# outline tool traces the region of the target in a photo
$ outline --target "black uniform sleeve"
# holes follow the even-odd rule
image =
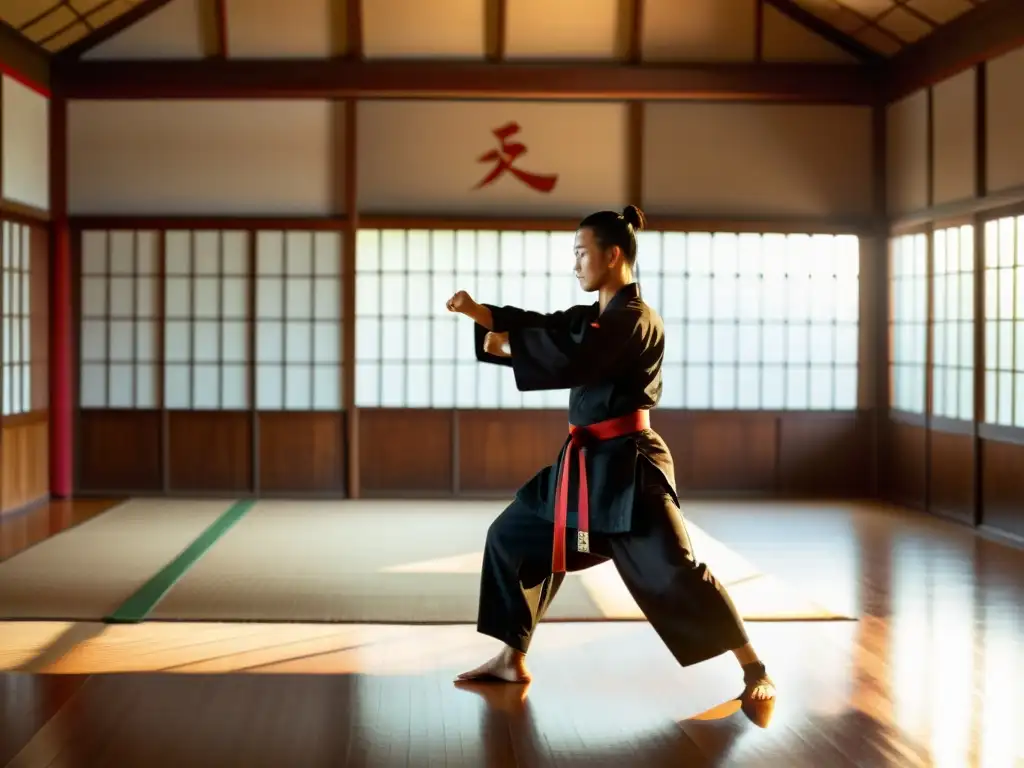
[[[483,304],[491,310],[495,333],[508,332],[529,328],[566,329],[572,312],[583,308],[575,307],[567,311],[559,311],[552,313],[540,313],[511,306],[498,307],[490,304]],[[507,366],[512,366],[511,358],[492,355],[483,351],[483,343],[488,330],[477,323],[474,328],[474,343],[476,359],[481,362]]]
[[[629,310],[605,311],[595,322],[582,321],[556,324],[546,327],[523,327],[510,331],[511,365],[514,371],[517,387],[521,391],[564,389],[596,383],[615,377],[637,364],[644,350],[641,313]]]

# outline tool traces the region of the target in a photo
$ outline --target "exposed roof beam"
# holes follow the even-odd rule
[[[139,4],[57,53],[54,60],[65,60],[78,59],[86,52],[100,45],[141,20],[151,15],[164,6],[172,0],[143,0]]]
[[[488,61],[499,62],[505,60],[507,36],[507,0],[485,0],[485,15],[484,33],[486,57]]]
[[[700,64],[665,66],[623,66],[619,64],[521,64],[437,61],[373,62],[343,60],[207,60],[189,61],[55,62],[53,75],[70,99],[246,98],[506,98],[600,100],[695,100],[870,104],[877,100],[879,90],[873,69],[853,65],[759,64]]]
[[[871,64],[878,64],[884,62],[884,57],[869,47],[848,36],[802,7],[789,0],[763,0],[766,4],[771,6],[792,20],[863,62]]]
[[[358,60],[364,58],[364,30],[362,0],[345,0],[346,48],[346,54],[348,58]]]
[[[953,21],[941,27],[919,42],[909,46],[890,61],[885,73],[886,97],[888,101],[893,101],[1016,48],[1024,44],[1024,0],[987,0]]]
[[[622,59],[629,64],[638,65],[642,64],[643,44],[643,22],[644,0],[622,0],[619,4],[619,17],[616,27],[617,37],[616,46],[622,53]]]
[[[0,21],[0,72],[6,73],[35,87],[48,90],[51,82],[51,74],[50,55],[43,49],[6,24]]]
[[[227,58],[227,33],[224,0],[199,0],[197,7],[197,12],[199,16],[199,31],[202,49],[206,58]]]

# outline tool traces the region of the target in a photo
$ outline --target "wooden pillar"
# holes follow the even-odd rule
[[[357,170],[357,100],[349,99],[344,104],[344,194],[346,218],[342,251],[342,272],[343,294],[342,308],[343,328],[343,398],[346,418],[347,465],[346,470],[346,491],[349,498],[355,499],[360,497],[360,440],[359,415],[355,399],[356,335],[355,331],[356,315],[356,244],[359,222],[356,178]]]
[[[884,101],[873,107],[872,145],[873,159],[873,194],[872,215],[874,226],[870,255],[874,262],[870,274],[873,279],[862,284],[862,290],[870,291],[873,324],[870,348],[874,357],[874,381],[872,433],[873,457],[869,490],[873,496],[885,496],[885,474],[882,469],[888,461],[889,430],[889,246],[887,211],[887,110]]]
[[[49,363],[50,475],[51,496],[58,498],[70,498],[74,491],[74,358],[73,277],[67,197],[67,99],[55,89],[51,99],[49,112],[50,132],[50,198],[51,220],[50,255],[50,359]]]

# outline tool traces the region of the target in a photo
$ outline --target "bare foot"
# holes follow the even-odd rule
[[[774,700],[776,696],[776,691],[774,683],[769,678],[765,677],[758,681],[744,692],[744,698],[754,701],[763,701]]]
[[[454,684],[458,690],[476,694],[482,698],[488,710],[518,717],[525,714],[527,706],[526,702],[530,683],[514,684],[496,684],[491,680],[457,680]]]
[[[774,682],[765,674],[759,679],[746,687],[741,697],[742,711],[754,724],[762,728],[767,728],[773,716],[776,697],[776,690]]]
[[[526,667],[524,654],[506,646],[499,654],[479,667],[457,676],[456,682],[462,682],[474,680],[491,680],[515,683],[525,683],[530,682],[532,678]]]

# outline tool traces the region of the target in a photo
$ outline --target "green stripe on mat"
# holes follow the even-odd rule
[[[255,500],[243,500],[235,503],[223,513],[184,550],[123,603],[110,615],[103,619],[108,623],[141,623],[158,603],[198,560],[236,523],[253,507]]]

